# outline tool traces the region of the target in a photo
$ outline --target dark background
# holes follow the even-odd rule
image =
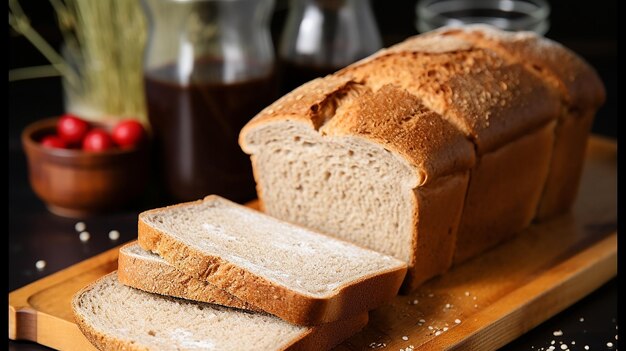
[[[51,215],[31,191],[27,181],[25,160],[19,140],[19,133],[29,123],[38,119],[64,113],[60,78],[54,77],[12,82],[8,83],[9,91],[9,246],[9,291],[13,290],[135,237],[136,212],[114,214],[86,220],[93,239],[87,244],[82,244],[75,238],[73,226],[76,221]],[[560,42],[582,56],[598,71],[607,88],[607,102],[599,111],[591,132],[617,138],[617,78],[617,1],[552,1],[551,26],[546,36]],[[537,327],[504,348],[504,350],[537,350],[549,348],[551,340],[556,340],[556,350],[560,349],[559,341],[576,342],[569,350],[582,350],[586,343],[593,350],[607,349],[606,343],[610,341],[616,346],[617,280],[613,280],[573,306]],[[385,47],[417,33],[415,26],[415,0],[371,0]],[[21,3],[36,30],[57,49],[62,41],[51,6],[46,0],[22,0]],[[25,39],[8,29],[9,69],[47,64],[45,58]],[[287,1],[277,0],[275,13],[272,20],[272,33],[276,43],[282,29],[287,9]],[[9,342],[9,350],[42,350],[47,348],[25,342]],[[110,242],[105,235],[112,229],[118,230],[123,234],[118,242]],[[45,259],[48,265],[44,271],[38,272],[33,268],[36,259]],[[556,337],[551,333],[556,330],[563,330],[564,336]],[[46,233],[44,237],[33,233]]]

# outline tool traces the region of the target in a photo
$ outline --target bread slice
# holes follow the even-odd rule
[[[123,284],[135,288],[153,293],[226,306],[254,311],[261,311],[242,300],[204,280],[200,280],[180,271],[157,255],[142,249],[136,241],[125,245],[119,250],[118,265],[118,280]]]
[[[101,350],[233,350],[245,349],[266,350],[323,350],[331,348],[360,330],[367,324],[367,314],[362,314],[350,319],[314,327],[305,327],[293,325],[265,313],[255,313],[209,304],[178,299],[149,293],[123,285],[117,279],[117,273],[113,272],[99,279],[75,294],[71,303],[75,319],[80,329],[90,342]]]
[[[250,304],[295,324],[312,325],[330,322],[357,315],[386,303],[396,295],[406,272],[406,264],[394,258],[284,222],[217,196],[211,195],[202,200],[143,212],[139,215],[138,240],[141,247],[157,254],[180,270],[196,278],[205,280],[245,301]]]

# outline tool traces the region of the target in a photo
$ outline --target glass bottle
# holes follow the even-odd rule
[[[243,153],[238,145],[238,133],[245,123],[264,107],[270,104],[276,97],[276,83],[274,71],[274,54],[269,27],[269,20],[274,4],[273,0],[142,0],[149,24],[149,33],[144,60],[144,76],[148,117],[155,139],[163,183],[169,196],[178,201],[196,200],[210,194],[217,194],[238,202],[244,202],[255,198],[255,187],[249,157]]]
[[[281,93],[286,93],[305,82],[334,72],[352,63],[373,53],[382,47],[382,42],[369,0],[292,0],[285,26],[282,33],[279,49]]]

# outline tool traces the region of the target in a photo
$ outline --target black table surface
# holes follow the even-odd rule
[[[150,190],[134,207],[117,213],[95,216],[84,220],[92,239],[83,244],[73,226],[78,220],[59,217],[50,213],[32,191],[28,183],[26,161],[18,135],[28,123],[42,118],[61,114],[64,110],[60,78],[41,78],[9,83],[9,234],[9,292],[118,245],[136,238],[137,215],[140,211],[162,205],[167,202]],[[546,350],[551,346],[561,351],[561,343],[568,345],[569,350],[586,350],[583,346],[588,345],[590,350],[616,350],[618,285],[617,279],[613,279],[583,299],[502,348],[504,350]],[[607,88],[607,101],[598,114],[593,126],[594,133],[617,138],[617,60],[615,36],[606,33],[612,29],[591,14],[592,24],[585,18],[587,28],[595,26],[599,31],[597,35],[577,31],[576,20],[566,16],[554,17],[551,31],[548,35],[562,42],[582,55],[597,69]],[[412,23],[403,27],[394,27],[394,22],[385,14],[380,1],[374,1],[377,17],[387,45],[412,34]],[[13,39],[10,68],[26,66],[41,62],[28,58],[37,53],[22,41]],[[49,348],[26,341],[9,341],[8,350],[45,350]],[[119,230],[121,237],[116,241],[111,241],[108,237],[109,230]],[[39,272],[35,267],[36,260],[46,260],[47,266]],[[572,2],[573,11],[584,2]],[[563,336],[554,336],[554,332],[559,330],[563,332]],[[584,13],[586,9],[578,9],[579,14]],[[20,49],[27,53],[16,54]],[[612,349],[607,346],[608,342],[613,344]]]

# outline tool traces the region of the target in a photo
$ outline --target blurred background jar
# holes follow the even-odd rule
[[[155,139],[162,180],[169,197],[176,201],[194,200],[210,194],[217,194],[238,202],[252,200],[256,195],[249,157],[242,152],[237,142],[239,131],[249,119],[275,99],[277,90],[274,68],[274,51],[269,29],[269,21],[274,5],[273,0],[142,0],[149,24],[149,32],[144,61],[144,77],[148,117]]]
[[[480,23],[489,24],[507,31],[533,31],[541,35],[546,34],[550,25],[549,21],[550,5],[544,0],[418,0],[416,6],[416,28],[421,33],[436,29],[437,27]]]
[[[292,0],[282,33],[279,46],[280,74],[280,89],[282,94],[286,93],[308,81],[334,72],[358,60],[368,56],[382,47],[381,37],[371,7],[370,0]]]

